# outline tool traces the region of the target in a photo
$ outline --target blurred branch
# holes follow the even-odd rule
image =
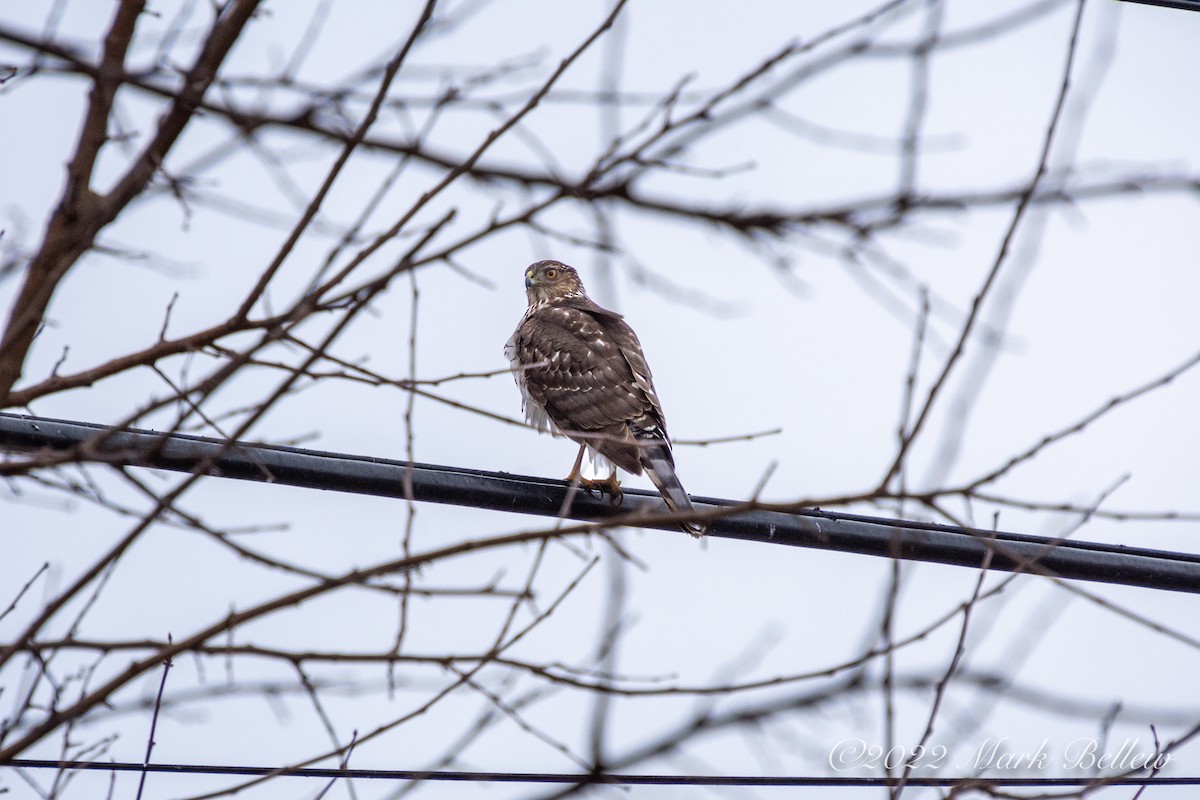
[[[465,672],[452,672],[456,677],[440,691],[433,692],[417,708],[380,725],[355,740],[360,743],[372,740],[403,724],[428,713],[429,709],[467,683],[496,658],[514,646],[554,614],[565,599],[573,592],[596,563],[595,558],[585,565],[550,604],[546,609],[535,616],[529,622],[513,631],[506,631],[504,636],[496,642],[488,656]],[[272,776],[266,775],[220,791],[193,796],[188,800],[201,800],[236,793],[258,784]],[[532,541],[541,542],[562,535],[555,530],[531,534],[519,534],[515,537],[504,537],[507,543]],[[339,754],[336,749],[310,758],[291,766],[299,767],[307,766]],[[4,753],[0,750],[0,764],[4,759]],[[476,543],[468,549],[476,549],[480,543]],[[459,548],[452,548],[459,552],[466,552]]]
[[[588,529],[564,530],[554,529],[524,532],[488,539],[472,540],[347,572],[331,580],[318,582],[305,588],[283,594],[241,611],[231,612],[225,617],[171,643],[148,656],[129,663],[125,669],[98,687],[89,690],[77,701],[63,708],[56,708],[40,722],[26,730],[18,739],[0,749],[0,763],[10,760],[68,721],[77,719],[94,708],[107,702],[112,694],[171,657],[191,650],[251,621],[300,604],[315,597],[333,592],[343,586],[356,584],[376,577],[393,574],[475,551],[506,547],[511,545],[585,533]],[[9,645],[0,651],[6,659],[20,649]],[[524,628],[509,644],[520,638],[529,628]],[[557,601],[550,609],[557,608]]]
[[[738,234],[765,234],[777,236],[803,226],[828,225],[856,234],[896,224],[888,218],[901,201],[907,212],[962,212],[968,209],[1010,205],[1023,199],[1030,204],[1068,204],[1132,193],[1163,192],[1200,192],[1200,176],[1132,172],[1114,177],[1090,177],[1084,173],[1058,177],[1048,171],[1041,185],[1020,184],[1016,186],[960,192],[918,192],[908,188],[824,207],[804,208],[750,207],[740,201],[723,205],[693,202],[689,197],[668,197],[635,188],[636,175],[604,181],[619,164],[645,162],[644,150],[670,132],[687,128],[690,122],[704,121],[704,133],[711,136],[716,130],[707,117],[720,102],[743,91],[777,62],[814,49],[820,42],[811,41],[783,49],[775,57],[731,85],[716,91],[689,116],[673,121],[630,152],[593,166],[591,173],[574,180],[552,171],[479,163],[478,155],[440,151],[427,141],[370,136],[359,130],[349,135],[336,120],[324,119],[316,102],[284,114],[231,105],[232,101],[206,101],[199,106],[210,116],[225,120],[245,137],[270,128],[294,131],[344,146],[361,144],[363,149],[410,158],[447,172],[448,179],[463,173],[484,185],[509,184],[527,189],[550,189],[562,196],[586,202],[607,200],[636,209],[701,223],[711,223]],[[99,71],[73,48],[39,38],[0,24],[0,40],[55,56],[83,74],[92,75]],[[174,87],[152,76],[127,74],[128,85],[164,98],[174,97]],[[547,99],[554,75],[532,99],[535,104]],[[526,95],[526,107],[512,115],[515,120],[527,110],[531,98]],[[889,10],[899,4],[893,2],[884,5]],[[671,153],[684,145],[672,144]]]
[[[66,273],[92,245],[98,232],[112,221],[147,185],[195,112],[225,58],[258,5],[258,0],[232,0],[218,16],[192,67],[184,75],[181,89],[173,95],[171,107],[159,118],[156,134],[109,193],[101,196],[90,186],[94,164],[108,136],[108,123],[117,89],[125,77],[123,63],[144,1],[124,0],[118,9],[105,43],[105,53],[95,73],[93,89],[75,154],[69,163],[67,184],[60,202],[49,222],[41,248],[31,261],[0,344],[0,408],[13,405],[9,392],[20,377],[26,355],[57,286]]]
[[[996,481],[1018,466],[1035,457],[1049,447],[1068,437],[1079,433],[1105,415],[1148,393],[1171,384],[1174,380],[1200,363],[1200,351],[1177,366],[1167,371],[1159,377],[1129,391],[1112,397],[1104,404],[1067,427],[1046,435],[1034,445],[1011,457],[1006,463],[992,471],[975,479],[960,489],[965,494],[977,494],[978,488]]]
[[[952,352],[947,357],[940,373],[933,382],[913,421],[903,436],[894,458],[879,484],[880,489],[886,488],[897,475],[909,453],[912,443],[921,431],[952,372],[961,359],[979,318],[982,305],[989,295],[1001,270],[1008,262],[1010,248],[1038,189],[1047,174],[1051,150],[1071,85],[1071,78],[1085,6],[1084,0],[1078,0],[1076,11],[1056,101],[1046,130],[1035,172],[1018,199],[990,270],[972,300],[970,308]]]

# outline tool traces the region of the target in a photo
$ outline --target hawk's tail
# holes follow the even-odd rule
[[[641,461],[651,480],[662,496],[667,506],[674,511],[694,511],[694,507],[688,495],[682,486],[675,472],[673,456],[669,444],[660,436],[647,431],[640,432],[639,441],[642,446]],[[703,535],[706,527],[702,522],[689,521],[679,523],[684,531],[696,537]]]

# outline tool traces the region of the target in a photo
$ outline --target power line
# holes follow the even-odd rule
[[[409,487],[415,500],[558,518],[570,488],[565,481],[360,456],[133,429],[115,432],[103,425],[0,413],[0,449],[27,452],[40,449],[67,450],[88,444],[79,457],[184,472],[203,470],[214,476],[403,499]],[[990,531],[930,523],[829,512],[818,509],[784,512],[751,507],[729,499],[694,497],[698,512],[738,509],[708,521],[708,534],[713,536],[969,567],[1012,571],[1200,594],[1200,555]],[[587,522],[621,518],[621,524],[677,531],[657,493],[627,489],[620,508],[585,492],[576,492],[566,516]],[[654,515],[654,520],[629,519],[639,514]]]
[[[1200,0],[1126,0],[1129,2],[1133,2],[1142,4],[1182,10],[1195,11],[1200,12]]]
[[[796,787],[881,787],[898,785],[901,779],[897,777],[841,776],[736,776],[654,775],[599,773],[521,773],[511,772],[398,770],[175,764],[146,764],[123,762],[104,762],[13,759],[5,765],[13,768],[220,775],[248,777],[288,777],[465,782],[565,784]],[[964,784],[983,787],[1078,787],[1100,784],[1108,786],[1161,786],[1200,785],[1200,776],[1172,777],[1149,776],[1141,777],[1124,776],[1108,778],[1093,776],[1040,778],[1018,777],[987,778],[971,777],[911,777],[904,781],[907,785],[923,787],[948,787]]]

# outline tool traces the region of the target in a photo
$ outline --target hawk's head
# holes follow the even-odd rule
[[[530,265],[525,272],[525,283],[527,295],[530,305],[548,302],[570,296],[581,296],[585,294],[582,283],[577,272],[571,267],[555,260],[543,260]]]

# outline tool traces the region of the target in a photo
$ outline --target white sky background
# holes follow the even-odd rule
[[[874,487],[890,462],[912,340],[911,293],[899,313],[867,284],[898,287],[874,265],[854,266],[808,237],[837,242],[828,230],[799,229],[775,254],[791,264],[784,275],[766,254],[714,228],[622,212],[615,216],[622,253],[611,258],[521,232],[490,238],[457,258],[487,286],[439,265],[419,271],[417,375],[425,378],[504,368],[501,348],[524,309],[522,268],[541,257],[577,265],[598,301],[622,311],[641,336],[675,438],[696,440],[782,427],[782,434],[741,443],[675,449],[680,477],[692,494],[746,498],[773,467],[762,496],[779,501],[857,493]],[[969,479],[1194,355],[1200,345],[1200,230],[1194,193],[1143,193],[1031,212],[984,319],[1005,329],[994,363],[972,347],[911,463],[909,482]],[[857,653],[876,622],[890,564],[878,559],[635,530],[622,539],[648,569],[633,569],[619,672],[694,684],[821,670]],[[46,376],[68,346],[64,371],[80,370],[155,340],[171,295],[179,293],[168,329],[177,336],[229,313],[286,236],[286,227],[161,199],[133,206],[100,240],[168,262],[144,265],[93,254],[63,284],[27,367],[27,382]],[[759,120],[733,127],[690,153],[689,164],[710,169],[754,165],[727,177],[658,176],[640,189],[702,202],[814,208],[892,192],[898,178],[895,146],[908,106],[909,60],[852,61],[787,96],[787,110],[819,127],[869,136],[862,150],[828,146]],[[1165,741],[1200,720],[1195,688],[1200,652],[1036,579],[1024,578],[977,610],[967,664],[1072,701],[1161,710],[1158,732]],[[1097,0],[1087,6],[1075,86],[1094,95],[1084,119],[1065,123],[1060,143],[1075,147],[1074,163],[1114,174],[1200,171],[1200,14]],[[1032,175],[1057,93],[1074,6],[1067,2],[1012,35],[934,57],[918,187],[946,193],[1015,185]],[[1189,373],[1041,454],[1000,483],[1006,496],[1087,505],[1121,481],[1105,508],[1197,512],[1199,375]],[[692,4],[634,3],[621,21],[620,86],[659,95],[688,73],[697,89],[723,85],[793,37],[808,38],[854,15],[836,3]],[[174,635],[298,585],[296,579],[243,565],[195,534],[159,527],[128,554],[83,629],[92,639]],[[406,516],[402,502],[211,480],[189,494],[185,506],[218,527],[287,524],[287,530],[246,537],[257,549],[334,572],[396,555]],[[440,67],[529,61],[506,85],[518,93],[542,77],[603,19],[607,5],[496,2],[416,51],[392,94],[432,95]],[[57,197],[87,88],[80,78],[39,79],[0,96],[0,216],[10,240],[32,247]],[[829,748],[849,735],[880,744],[882,711],[875,695],[696,741],[645,771],[733,774],[826,774]],[[1007,203],[987,212],[924,217],[927,227],[882,235],[877,243],[938,296],[920,379],[926,389],[996,253],[1013,209]],[[278,706],[254,696],[160,719],[155,761],[281,765],[328,749],[328,738],[302,696]],[[3,489],[0,606],[47,559],[60,588],[127,529],[130,521],[26,486],[20,498]],[[255,429],[255,438],[380,457],[405,457],[403,393],[331,381],[290,399]],[[415,406],[416,461],[561,478],[569,469],[575,445],[420,400]],[[385,649],[395,637],[396,609],[387,600],[342,594],[239,630],[238,641],[357,650]],[[1051,713],[1019,698],[1000,703],[962,740],[959,725],[984,702],[966,689],[950,695],[931,741],[967,754],[989,737],[1008,737],[1017,752],[1098,736],[1102,711],[1076,717]],[[409,3],[336,3],[300,76],[331,83],[390,52],[412,24]],[[594,108],[549,102],[484,157],[485,164],[520,164],[544,155],[574,176],[602,144]],[[355,751],[352,767],[421,768],[439,756],[486,703],[465,693],[418,721]],[[343,738],[397,716],[448,677],[431,669],[396,672],[405,688],[388,698],[380,670],[334,666],[314,673],[361,681],[364,696],[329,695],[329,709]],[[340,341],[335,353],[396,377],[407,376],[411,301],[403,279]],[[603,618],[604,564],[520,650],[526,659],[586,664]],[[462,600],[414,603],[411,651],[441,653],[490,636],[506,606]],[[287,59],[314,5],[288,0],[251,25],[224,74],[257,74]],[[897,632],[916,631],[969,596],[976,576],[968,570],[908,564]],[[39,415],[107,423],[164,386],[147,370],[34,405]],[[569,772],[576,767],[556,750],[510,724],[477,741],[459,763],[465,769]],[[257,160],[242,155],[203,175],[204,187],[291,221],[297,208]],[[616,756],[679,724],[700,701],[676,698],[617,702],[609,736]],[[415,529],[418,548],[541,524],[468,509],[419,506]],[[1196,638],[1200,634],[1195,596],[1088,584],[1087,590]],[[1094,521],[1079,530],[1079,538],[1195,552],[1198,524]],[[360,152],[324,207],[329,221],[352,220],[395,160]],[[335,151],[281,133],[265,137],[306,200],[326,172]],[[506,586],[522,581],[530,553],[514,552],[509,563],[463,558],[421,575],[432,585],[477,585],[503,573]],[[565,692],[530,711],[528,719],[582,753],[586,698]],[[511,417],[520,414],[516,387],[503,375],[444,386],[446,395]],[[935,675],[947,665],[959,629],[955,622],[897,658],[900,671]],[[112,717],[78,736],[120,735],[105,757],[139,761],[145,746],[145,715]],[[109,22],[112,3],[66,3],[60,37],[91,44]],[[423,221],[457,205],[463,232],[515,195],[503,189],[451,193]],[[438,147],[467,153],[500,118],[454,114],[435,130]],[[280,302],[304,283],[331,243],[319,235],[302,240],[281,280]],[[1000,529],[1053,536],[1071,527],[1074,517],[1002,510]],[[411,169],[372,222],[376,232],[432,183],[432,171]],[[179,658],[167,681],[170,688],[226,681],[223,663]],[[425,786],[425,796],[542,797],[528,786]],[[607,52],[602,42],[566,75],[559,89],[594,89]],[[903,697],[900,742],[916,742],[928,712],[928,693]],[[32,32],[42,29],[48,2],[6,3],[0,19]],[[188,796],[230,781],[151,776],[155,796]],[[579,558],[559,548],[546,568],[546,602],[576,574]],[[220,125],[189,129],[173,164],[207,152]],[[639,281],[641,268],[712,301],[706,309]],[[233,409],[269,383],[250,372],[215,402]],[[131,94],[120,106],[131,129],[148,128],[158,108]],[[946,31],[977,25],[980,3],[948,3]],[[238,664],[239,681],[295,679],[265,661]],[[319,787],[278,781],[245,797],[311,796]],[[549,217],[563,230],[593,238],[594,220],[560,210]],[[1150,738],[1147,720],[1118,717],[1108,739]],[[979,392],[964,428],[954,425],[954,403],[967,389]],[[1193,744],[1167,774],[1200,774]],[[700,790],[634,789],[619,796],[699,796]],[[397,134],[421,123],[385,112],[381,128]],[[35,796],[11,772],[0,777],[14,797]],[[766,700],[762,693],[719,701],[719,711]],[[986,528],[994,508],[954,509]],[[920,33],[919,12],[884,37]],[[358,797],[387,797],[390,787],[358,783]],[[0,281],[0,303],[8,309],[18,281]],[[29,616],[0,620],[6,641]],[[23,63],[26,55],[0,44],[0,61]],[[160,488],[178,478],[146,474]],[[181,380],[182,360],[163,367]],[[642,112],[623,110],[622,128]]]

